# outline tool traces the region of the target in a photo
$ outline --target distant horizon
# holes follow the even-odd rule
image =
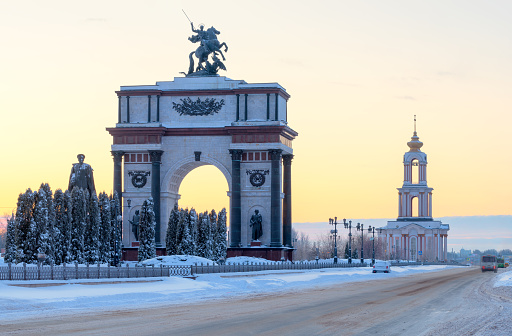
[[[512,215],[490,215],[486,216],[453,216],[439,217],[434,219],[450,225],[450,230],[448,233],[448,251],[460,252],[460,249],[473,250],[477,249],[481,251],[492,249],[500,250],[505,249],[512,249]],[[322,235],[328,234],[333,227],[327,221],[323,222],[315,222],[293,223],[293,228],[298,231],[307,234],[311,240],[315,241]],[[396,218],[367,218],[365,219],[351,219],[353,223],[363,223],[366,230],[369,225],[379,227],[386,225],[388,220],[396,220]],[[343,238],[348,235],[348,230],[338,228],[338,229]]]

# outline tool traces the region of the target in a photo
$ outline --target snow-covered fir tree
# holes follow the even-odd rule
[[[70,247],[71,260],[80,263],[84,263],[84,237],[86,225],[88,191],[77,187],[74,187],[71,193],[71,211],[72,215],[71,230],[72,228],[71,237],[71,249]]]
[[[16,253],[17,253],[16,238],[17,231],[16,224],[14,217],[14,214],[7,220],[6,240],[5,247],[4,262],[7,263],[16,262],[17,258]]]
[[[109,263],[111,254],[111,244],[110,244],[112,232],[112,219],[110,201],[108,196],[105,192],[101,192],[99,196],[100,215],[101,219],[101,223],[99,231],[99,256],[100,262],[105,263]]]
[[[223,208],[218,215],[216,228],[214,238],[213,259],[214,261],[225,260],[227,251],[227,235],[226,210],[227,209]]]
[[[32,217],[30,221],[26,240],[25,242],[24,257],[22,261],[28,263],[37,263],[38,243],[39,229],[38,231],[37,225],[33,217]]]
[[[199,215],[199,220],[197,234],[197,255],[206,258],[210,258],[212,253],[211,248],[212,245],[210,239],[211,239],[210,228],[210,218],[207,211]]]
[[[182,229],[182,238],[180,244],[180,246],[181,254],[188,255],[193,255],[195,250],[194,246],[195,246],[190,229],[190,213],[187,209],[183,213],[183,220],[181,221]]]
[[[215,258],[214,257],[215,243],[215,237],[217,229],[217,216],[216,212],[213,208],[212,210],[208,216],[209,216],[209,227],[210,225],[209,234],[208,245],[207,247],[209,252],[210,258],[211,259]]]
[[[71,255],[69,254],[71,241],[71,196],[69,190],[64,192],[60,189],[57,189],[54,195],[54,207],[55,219],[54,228],[55,232],[54,237],[54,252],[55,264],[59,265],[63,263],[71,261]]]
[[[211,259],[213,258],[217,260],[226,258],[227,244],[226,209],[222,210],[218,217],[214,209],[211,213],[206,212],[198,214],[194,208],[189,211],[186,209],[180,209],[176,203],[171,212],[167,228],[166,239],[166,249],[168,255],[184,254],[191,255],[195,255]]]
[[[55,217],[54,200],[53,193],[48,183],[41,183],[40,189],[44,190],[46,195],[48,208],[48,219],[49,217],[47,229],[48,239],[47,241],[50,248],[47,250],[46,255],[45,264],[54,264],[55,256],[54,248],[55,244]]]
[[[84,241],[84,257],[86,262],[93,264],[99,261],[100,250],[99,235],[101,223],[100,210],[98,197],[94,191],[88,201],[88,211],[85,234]]]
[[[141,210],[140,218],[139,223],[139,237],[138,260],[139,262],[156,257],[155,232],[155,216],[153,208],[153,199],[149,198],[148,200],[144,201]]]
[[[176,254],[180,255],[185,254],[183,251],[184,245],[183,240],[185,239],[184,237],[186,233],[185,231],[188,229],[188,209],[180,209],[179,214],[179,218],[176,235],[176,242],[177,246],[176,250]]]
[[[110,202],[111,206],[111,218],[112,222],[111,229],[111,259],[113,264],[117,266],[116,263],[120,261],[121,255],[121,249],[122,227],[122,221],[120,201],[117,192],[114,192],[114,194],[111,198]]]
[[[352,259],[357,259],[359,258],[358,254],[358,250],[359,249],[355,248],[352,254]]]
[[[16,235],[16,245],[17,249],[16,256],[16,263],[25,262],[29,262],[29,260],[33,260],[33,254],[34,246],[31,247],[28,239],[30,236],[31,225],[33,222],[34,198],[35,200],[34,194],[30,188],[24,193],[19,195],[18,199],[15,219]]]
[[[196,255],[197,251],[197,229],[198,217],[196,212],[194,208],[193,208],[189,211],[188,216],[189,231],[190,237],[189,248],[188,250],[190,255]]]
[[[33,255],[36,259],[32,262],[37,262],[39,256],[45,256],[45,263],[49,264],[53,264],[53,219],[50,213],[53,213],[53,205],[51,191],[49,188],[44,188],[42,184],[35,196],[34,222],[35,226],[31,228],[30,237],[31,242],[35,237],[35,250],[33,251]]]
[[[166,232],[166,249],[167,255],[177,255],[177,233],[179,221],[180,212],[177,203],[176,203],[171,211]]]

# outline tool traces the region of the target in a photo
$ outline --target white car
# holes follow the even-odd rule
[[[391,262],[389,261],[376,261],[374,265],[373,266],[373,271],[371,272],[375,273],[379,272],[390,273],[391,271]]]

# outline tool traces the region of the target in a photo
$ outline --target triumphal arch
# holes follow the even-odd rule
[[[205,165],[213,165],[225,176],[229,187],[226,194],[230,197],[229,216],[229,243],[228,256],[245,255],[263,257],[276,260],[283,258],[291,259],[292,244],[291,191],[291,166],[293,155],[292,143],[297,134],[287,123],[287,104],[290,96],[279,83],[248,83],[243,80],[234,80],[218,75],[217,70],[226,68],[211,46],[202,57],[196,68],[190,54],[191,65],[184,77],[177,77],[170,81],[157,82],[153,85],[122,86],[116,93],[118,98],[118,119],[116,127],[106,129],[113,137],[112,153],[114,161],[114,190],[122,196],[123,212],[123,243],[126,248],[135,248],[138,244],[130,222],[144,200],[153,197],[156,220],[156,244],[164,249],[167,224],[172,207],[180,200],[179,187],[185,176],[195,168]],[[255,238],[250,221],[256,213],[260,217],[261,229]],[[202,35],[198,33],[194,38],[199,39]]]

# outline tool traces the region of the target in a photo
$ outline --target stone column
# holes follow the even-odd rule
[[[284,193],[283,212],[283,244],[288,247],[292,247],[292,213],[291,190],[291,162],[293,158],[293,155],[282,155],[284,168],[283,177],[283,189]]]
[[[113,189],[116,194],[116,191],[121,205],[122,207],[122,160],[124,155],[124,151],[111,151],[111,155],[113,156],[114,164],[114,180]]]
[[[444,237],[444,253],[445,251],[444,258],[445,262],[447,259],[447,234],[445,234]]]
[[[152,164],[151,181],[151,195],[153,199],[154,205],[154,211],[156,224],[155,229],[155,242],[157,246],[162,246],[161,233],[160,203],[160,174],[161,158],[164,151],[158,150],[148,150]]]
[[[127,105],[127,109],[126,122],[129,123],[130,123],[130,96],[126,96],[127,100],[126,99],[127,103],[126,103]]]
[[[281,190],[280,186],[281,178],[280,173],[281,157],[282,149],[270,149],[269,152],[271,159],[271,240],[270,247],[282,247],[281,236]]]
[[[403,193],[399,192],[399,212],[398,217],[403,217],[402,200],[403,196],[402,198],[402,194]]]
[[[230,227],[230,247],[239,247],[241,243],[241,179],[240,168],[242,155],[243,151],[238,149],[229,149],[232,159],[232,179],[231,202]]]

